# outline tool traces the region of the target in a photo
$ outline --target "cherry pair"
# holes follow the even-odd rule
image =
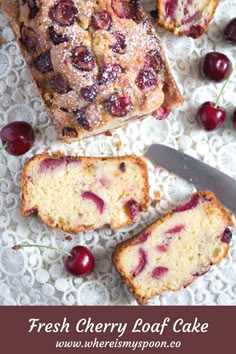
[[[196,115],[196,119],[199,125],[204,129],[208,131],[214,130],[221,126],[225,120],[226,116],[226,112],[224,108],[219,106],[219,102],[225,88],[230,79],[233,75],[236,69],[236,64],[232,70],[232,64],[230,60],[227,56],[222,53],[216,52],[209,52],[200,63],[200,72],[202,77],[215,82],[221,82],[226,80],[219,94],[215,103],[208,101],[203,103],[199,108]],[[232,43],[236,43],[236,17],[229,22],[224,31],[224,37],[225,41]],[[235,108],[232,119],[234,124],[236,124],[236,110]]]

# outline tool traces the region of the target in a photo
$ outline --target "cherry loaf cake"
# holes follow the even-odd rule
[[[185,35],[194,38],[196,38],[204,34],[208,29],[209,24],[212,19],[217,6],[220,0],[157,0],[157,20],[159,25],[171,31],[175,34],[179,36]]]
[[[149,20],[136,0],[92,0],[88,1],[80,0],[6,0],[1,2],[3,11],[8,19],[19,42],[26,60],[29,65],[38,90],[45,104],[46,109],[54,124],[59,138],[69,143],[75,140],[93,135],[122,126],[130,120],[143,118],[152,112],[160,120],[168,114],[172,107],[183,102],[182,97],[171,74],[158,38]]]
[[[21,211],[23,216],[27,216],[33,213],[37,213],[43,222],[52,228],[56,228],[66,232],[77,233],[81,231],[98,229],[104,226],[108,226],[113,229],[117,229],[132,223],[142,210],[146,212],[149,198],[148,193],[148,178],[147,167],[145,163],[142,159],[132,155],[131,156],[103,158],[87,157],[71,157],[43,154],[39,154],[28,160],[24,167],[22,175],[22,198]]]
[[[166,291],[175,291],[187,286],[197,277],[207,272],[211,265],[219,263],[227,254],[232,234],[229,228],[233,223],[230,217],[220,203],[211,192],[203,191],[193,195],[191,200],[186,204],[177,208],[172,212],[155,222],[140,234],[118,245],[115,249],[113,255],[113,262],[119,273],[133,293],[139,304],[145,304],[149,299]]]

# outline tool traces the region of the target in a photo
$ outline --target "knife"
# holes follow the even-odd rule
[[[236,181],[227,175],[199,160],[177,150],[161,144],[152,144],[144,155],[159,165],[190,182],[199,190],[211,190],[221,202],[228,208],[236,214]]]

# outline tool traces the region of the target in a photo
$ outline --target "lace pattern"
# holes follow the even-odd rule
[[[49,146],[52,152],[63,151],[68,154],[77,154],[93,156],[119,156],[129,154],[143,155],[150,144],[159,142],[183,151],[236,178],[236,131],[230,118],[235,107],[236,97],[235,85],[236,77],[231,80],[223,96],[221,104],[227,108],[228,114],[226,121],[217,131],[208,133],[200,129],[194,119],[194,114],[197,108],[204,100],[215,100],[221,86],[207,82],[200,77],[198,70],[199,59],[207,52],[214,50],[221,51],[235,61],[236,47],[223,42],[222,31],[231,18],[236,17],[236,0],[222,0],[218,7],[208,33],[196,40],[189,38],[178,38],[161,28],[157,28],[173,74],[185,99],[185,103],[170,114],[167,120],[158,121],[151,116],[141,122],[132,123],[113,132],[111,136],[101,135],[68,145],[56,140],[55,133],[33,85],[30,73],[23,59],[13,34],[4,16],[0,12],[0,31],[7,42],[0,47],[0,127],[9,122],[19,119],[24,120],[32,124],[36,132],[36,142],[31,151],[21,157],[13,157],[4,152],[0,158],[0,305],[138,305],[112,266],[111,255],[116,244],[141,230],[157,218],[169,211],[175,206],[186,201],[195,190],[195,187],[146,159],[149,171],[151,204],[147,213],[143,213],[140,219],[131,226],[114,232],[109,229],[78,234],[69,241],[63,233],[49,229],[34,217],[22,218],[20,214],[20,175],[25,161],[34,154],[42,151]],[[149,305],[236,305],[236,236],[235,231],[229,253],[219,266],[213,266],[210,271],[186,288],[177,292],[164,294],[150,301]],[[64,269],[62,256],[52,250],[31,248],[15,252],[10,248],[15,244],[24,242],[39,243],[57,246],[67,251],[77,244],[85,245],[90,248],[96,259],[96,270],[85,279],[71,277]],[[147,13],[155,8],[155,1],[142,0]]]

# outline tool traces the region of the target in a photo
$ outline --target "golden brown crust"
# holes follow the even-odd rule
[[[99,161],[109,161],[116,160],[117,162],[127,160],[131,161],[140,167],[140,169],[144,183],[142,189],[142,193],[143,197],[141,205],[141,209],[143,212],[147,211],[149,199],[149,193],[148,172],[146,163],[140,158],[134,155],[126,155],[128,156],[110,157],[93,157],[77,156],[73,156],[74,159],[94,162]],[[62,157],[66,157],[61,153],[50,155],[46,153],[40,154],[34,156],[25,163],[22,173],[21,180],[22,189],[21,210],[21,216],[27,216],[31,214],[27,210],[26,200],[28,195],[28,181],[27,177],[30,173],[31,165],[36,161],[41,161],[48,158],[56,159],[60,159]],[[60,229],[65,232],[77,234],[78,232],[93,230],[93,225],[82,225],[75,228],[66,226],[62,227],[60,225]],[[52,219],[43,217],[39,212],[38,217],[48,226],[53,229],[58,228],[58,226]],[[132,218],[127,214],[127,222],[112,228],[115,230],[127,226],[133,222]]]
[[[122,242],[115,247],[112,257],[113,264],[122,278],[125,282],[135,298],[137,300],[138,304],[142,305],[146,304],[149,299],[154,296],[161,295],[162,291],[157,293],[153,290],[151,296],[142,296],[138,293],[136,288],[134,285],[127,277],[120,262],[120,253],[127,248],[138,243],[139,237],[143,234],[144,230],[137,235],[135,235],[128,239]],[[223,218],[224,218],[227,225],[233,227],[234,225],[232,218],[230,216],[219,201],[211,191],[200,191],[194,194],[199,196],[214,203],[215,207],[221,212]],[[175,211],[171,211],[153,223],[145,229],[145,233],[151,233],[160,225],[164,222],[171,218]],[[219,264],[223,258],[227,255],[229,249],[229,245],[225,244],[224,254],[216,260],[215,264]],[[192,283],[196,276],[194,276],[187,283],[182,286],[185,287]],[[181,285],[179,289],[183,288]]]
[[[176,35],[180,37],[183,36],[188,36],[184,30],[180,30],[179,27],[176,27],[175,22],[167,23],[164,16],[161,19],[162,9],[163,5],[162,0],[157,0],[157,24],[162,27]],[[208,30],[209,24],[213,17],[219,2],[219,0],[211,0],[212,5],[211,6],[209,16],[209,20],[202,26],[202,30],[194,35],[189,34],[189,36],[195,39],[202,35]]]
[[[1,1],[2,9],[8,20],[12,28],[26,61],[30,66],[35,85],[39,95],[45,104],[45,109],[49,117],[52,121],[58,136],[61,139],[68,143],[75,141],[82,138],[100,134],[108,129],[112,130],[122,126],[133,120],[143,119],[153,112],[160,108],[161,104],[166,108],[170,109],[174,106],[183,103],[183,98],[181,95],[170,70],[156,33],[153,27],[147,17],[142,8],[140,8],[140,17],[145,22],[145,26],[149,36],[155,39],[157,49],[160,50],[162,62],[164,66],[165,83],[163,88],[164,94],[164,103],[158,103],[158,93],[156,100],[149,100],[157,103],[154,109],[146,111],[138,110],[129,116],[122,118],[121,117],[113,119],[105,112],[102,113],[102,120],[99,126],[90,131],[80,128],[76,120],[75,113],[62,111],[55,101],[52,106],[51,93],[49,92],[45,93],[45,82],[51,80],[52,76],[52,72],[44,73],[43,76],[36,70],[32,64],[32,55],[23,48],[20,39],[19,6],[19,2],[14,0],[7,0],[5,1]],[[65,135],[63,129],[68,127],[73,128],[77,132],[77,136]],[[78,108],[80,108],[81,98],[80,99],[80,104],[78,101]],[[58,67],[54,67],[55,71],[57,71]],[[26,25],[30,21],[26,21]],[[39,37],[42,34],[38,33]],[[76,96],[79,96],[78,91]],[[146,92],[144,96],[146,98]],[[89,107],[90,105],[85,106]]]

